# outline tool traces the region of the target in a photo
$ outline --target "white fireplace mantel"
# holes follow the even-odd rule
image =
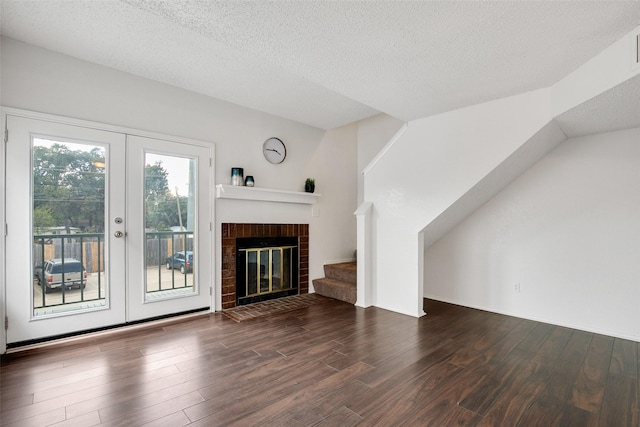
[[[257,187],[238,186],[223,184],[218,184],[216,187],[216,198],[221,199],[230,199],[256,201],[264,201],[290,203],[307,204],[316,204],[318,199],[321,195],[316,193],[298,192],[294,191],[280,190]]]

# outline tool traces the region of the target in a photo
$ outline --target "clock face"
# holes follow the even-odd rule
[[[266,140],[263,145],[263,153],[266,160],[273,164],[278,164],[284,161],[286,154],[286,149],[284,143],[278,138],[273,137]]]

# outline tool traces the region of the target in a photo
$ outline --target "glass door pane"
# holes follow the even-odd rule
[[[33,198],[32,229],[34,271],[33,300],[33,318],[72,311],[105,308],[107,291],[104,263],[105,185],[106,147],[92,144],[48,139],[43,137],[34,137],[32,151],[32,190]]]
[[[194,238],[196,234],[195,213],[197,209],[197,202],[194,196],[196,159],[158,154],[146,152],[145,157],[145,201],[145,270],[145,300],[152,300],[193,293],[195,288],[194,277],[194,260],[196,256]]]
[[[271,269],[272,267],[271,278],[272,282],[271,291],[273,292],[281,290],[281,257],[282,249],[275,248],[270,251],[272,256]]]

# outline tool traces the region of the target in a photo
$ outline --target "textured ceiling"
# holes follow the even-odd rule
[[[610,131],[640,127],[640,73],[632,78],[560,115],[556,119],[564,132],[569,138]]]
[[[640,3],[636,1],[514,1],[508,2],[472,1],[177,1],[173,0],[31,1],[2,0],[2,35],[103,65],[325,129],[329,129],[383,112],[406,121],[547,86],[555,83],[640,24]]]

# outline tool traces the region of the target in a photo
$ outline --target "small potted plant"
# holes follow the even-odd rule
[[[305,192],[312,193],[314,192],[315,188],[315,180],[312,178],[307,178],[305,182]]]

